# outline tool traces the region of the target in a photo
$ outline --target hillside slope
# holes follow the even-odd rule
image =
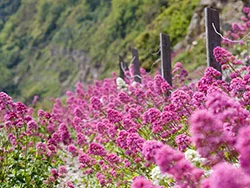
[[[118,55],[123,55],[129,59],[129,47],[134,46],[139,49],[144,68],[148,68],[159,57],[153,53],[158,51],[159,35],[160,32],[166,32],[171,36],[172,46],[184,38],[193,13],[200,0],[154,0],[150,1],[144,0],[35,0],[7,0],[0,3],[0,75],[0,89],[27,103],[31,101],[34,95],[39,95],[41,99],[50,96],[59,96],[67,89],[71,89],[78,80],[87,83],[96,78],[101,78],[105,76],[109,76],[112,71],[117,70],[117,63]]]

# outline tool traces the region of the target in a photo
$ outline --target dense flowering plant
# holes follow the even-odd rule
[[[223,38],[222,43],[228,47],[234,54],[241,58],[245,63],[249,65],[250,63],[250,58],[249,47],[250,43],[249,39],[250,33],[250,8],[248,7],[244,7],[243,10],[243,15],[241,18],[241,23],[233,23],[232,25],[232,29],[226,32],[224,39]]]
[[[173,68],[174,85],[170,86],[158,73],[153,77],[141,69],[142,83],[133,82],[133,67],[125,73],[125,81],[115,75],[111,78],[98,81],[84,89],[81,83],[77,84],[75,92],[67,92],[67,98],[65,102],[55,98],[53,108],[48,112],[39,109],[35,116],[32,109],[19,102],[14,102],[6,93],[0,92],[0,154],[0,183],[6,187],[14,187],[18,184],[24,187],[55,187],[58,183],[60,187],[75,187],[78,183],[82,187],[117,187],[150,188],[175,187],[186,188],[246,188],[250,187],[250,117],[250,68],[245,65],[243,61],[239,60],[224,48],[216,47],[213,52],[217,61],[224,69],[230,72],[230,81],[220,80],[222,74],[211,67],[207,68],[202,78],[195,83],[187,81],[187,72],[179,62]],[[75,181],[69,177],[71,162],[81,173],[79,179]]]
[[[59,172],[53,167],[58,167],[62,163],[58,155],[57,149],[56,145],[51,142],[49,131],[47,131],[45,127],[51,117],[49,113],[40,111],[40,119],[37,120],[32,117],[33,113],[33,109],[26,106],[19,102],[13,102],[11,98],[6,94],[0,91],[0,119],[1,123],[0,130],[0,183],[1,187],[26,187],[53,187],[58,181],[61,175],[65,174],[66,172],[61,166]]]

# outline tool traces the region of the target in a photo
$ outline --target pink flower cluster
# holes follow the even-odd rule
[[[35,119],[32,115],[32,109],[19,102],[15,103],[7,94],[0,92],[0,120],[4,125],[10,145],[15,149],[28,147],[26,137],[33,137],[36,154],[45,160],[58,156],[58,151],[67,152],[80,163],[79,170],[83,171],[85,177],[96,179],[101,187],[123,186],[129,183],[134,188],[168,186],[163,181],[158,185],[154,185],[151,181],[150,171],[159,165],[162,175],[171,175],[172,181],[177,187],[191,187],[216,188],[237,187],[241,188],[249,187],[250,171],[250,149],[249,145],[250,123],[250,68],[225,49],[218,47],[214,49],[215,58],[223,66],[223,70],[231,70],[230,81],[220,80],[222,74],[211,67],[207,68],[202,78],[194,84],[187,81],[187,73],[181,64],[177,63],[174,68],[173,73],[175,79],[172,88],[158,73],[153,77],[141,70],[142,83],[134,83],[132,79],[132,70],[126,72],[125,83],[122,90],[116,83],[117,76],[101,81],[97,81],[93,84],[85,87],[78,82],[75,92],[68,91],[65,103],[59,99],[54,100],[54,105],[50,112],[39,110]],[[184,152],[190,149],[196,150],[205,160],[196,164],[196,166],[185,158]],[[49,169],[51,175],[48,179],[47,183],[67,174],[66,163],[64,166]],[[242,30],[241,26],[234,25],[233,29],[238,32]],[[203,172],[207,170],[212,170],[211,176]],[[237,168],[233,166],[237,161],[241,165]],[[68,181],[68,187],[73,187],[73,183]],[[244,10],[249,16],[249,9]]]

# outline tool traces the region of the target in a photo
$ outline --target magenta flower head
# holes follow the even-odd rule
[[[68,188],[74,188],[74,184],[72,182],[68,181],[66,184]]]
[[[83,146],[86,142],[87,141],[84,135],[80,132],[78,132],[77,135],[77,143],[79,146]]]
[[[181,152],[174,149],[167,145],[163,145],[157,152],[155,157],[156,163],[159,166],[162,173],[167,173],[172,174],[176,181],[176,184],[180,187],[199,187],[200,179],[203,174],[203,171],[191,165],[191,163],[185,159],[184,155]]]
[[[205,110],[201,110],[194,112],[191,117],[191,127],[192,139],[198,151],[202,157],[208,157],[213,153],[219,148],[220,144],[223,144],[223,126],[221,122],[213,116],[215,115],[210,112],[211,111]]]
[[[90,99],[91,107],[96,110],[100,110],[103,106],[103,105],[100,100],[96,97],[93,97]]]
[[[170,172],[174,167],[176,163],[184,158],[184,155],[182,153],[175,150],[169,146],[165,145],[159,149],[156,154],[155,159],[155,160],[157,164],[160,168],[162,173]]]
[[[160,87],[163,82],[165,82],[164,78],[159,74],[156,74],[154,78],[154,82],[155,86],[156,86]]]
[[[171,90],[172,88],[168,83],[161,75],[157,74],[154,78],[154,89],[157,93],[158,94],[162,94],[167,92]]]
[[[78,107],[74,109],[74,112],[75,116],[81,119],[85,119],[86,118],[85,115],[80,108],[79,109]]]
[[[17,144],[16,136],[14,134],[10,133],[8,136],[9,140],[12,145],[12,146],[16,146]]]
[[[241,92],[242,94],[245,89],[247,84],[246,81],[245,81],[242,79],[238,77],[237,77],[233,79],[232,78],[230,85],[231,92],[233,96],[237,96],[238,93],[240,97]]]
[[[156,187],[152,184],[152,182],[148,180],[144,177],[142,176],[137,176],[139,177],[135,177],[131,186],[131,188],[152,188]]]
[[[124,149],[128,149],[127,140],[127,138],[129,134],[127,131],[123,130],[122,129],[119,133],[117,138],[115,142],[116,142],[116,143],[119,147]]]
[[[32,132],[32,131],[36,131],[38,128],[38,126],[36,122],[32,120],[33,121],[29,121],[27,124],[27,131]]]
[[[155,158],[156,152],[164,145],[161,142],[153,140],[152,141],[150,140],[145,142],[144,141],[142,152],[143,156],[144,154],[145,159],[151,162],[155,162]]]
[[[36,149],[38,154],[42,155],[46,153],[47,149],[47,147],[45,143],[38,142],[36,145]]]
[[[151,108],[143,114],[143,119],[145,123],[152,123],[159,119],[161,116],[161,112],[156,108]]]
[[[140,113],[138,109],[136,108],[129,108],[129,113],[131,118],[139,118],[140,117]]]
[[[221,72],[220,72],[212,67],[207,67],[205,71],[205,75],[204,76],[208,78],[212,78],[217,79],[221,77],[222,76]]]
[[[174,91],[171,95],[172,104],[178,109],[183,107],[183,105],[187,105],[191,99],[191,98],[188,93],[183,90],[179,89],[178,89]]]
[[[131,99],[126,92],[120,92],[118,95],[120,101],[126,104],[130,102],[131,100]]]
[[[7,105],[12,103],[12,98],[5,93],[4,92],[0,92],[0,110],[2,110],[6,108],[6,104]]]
[[[65,176],[67,173],[67,168],[64,166],[60,166],[58,172],[60,177],[61,176]]]
[[[17,113],[17,114],[21,115],[25,115],[26,114],[28,109],[27,110],[27,106],[26,106],[22,103],[21,102],[17,102],[15,105]]]
[[[242,62],[241,61],[236,59],[232,54],[223,48],[219,47],[215,47],[213,53],[214,51],[214,55],[217,62],[221,64],[219,65],[223,65],[231,63],[231,64],[238,65],[242,64]]]
[[[78,155],[78,160],[81,164],[82,167],[88,167],[92,165],[92,158],[88,155],[84,153],[80,152],[79,157]]]
[[[71,143],[68,147],[68,151],[71,153],[72,153],[73,156],[77,156],[78,152],[78,150],[76,146],[72,144]]]
[[[112,163],[116,163],[120,162],[120,159],[116,154],[112,153],[110,154],[108,154],[107,157],[107,161],[111,162]]]
[[[237,140],[236,147],[240,155],[239,160],[240,158],[240,163],[243,170],[249,175],[250,175],[250,136],[249,138],[250,132],[250,127],[248,126],[241,128],[238,135],[237,136]]]
[[[79,81],[76,85],[76,93],[79,98],[83,98],[84,97],[84,93],[83,86]]]
[[[128,133],[127,141],[127,145],[129,148],[129,150],[135,153],[137,152],[141,152],[142,151],[142,147],[145,140],[137,133],[130,133],[129,135]]]
[[[90,154],[102,156],[105,156],[106,154],[106,152],[103,146],[97,143],[92,142],[89,147],[88,152]]]
[[[177,84],[182,84],[186,79],[188,75],[188,73],[184,68],[181,62],[177,62],[174,66],[172,71],[173,77],[173,81]]]
[[[107,117],[111,123],[116,123],[122,120],[122,114],[119,112],[110,108],[108,109],[107,110]]]
[[[232,57],[232,54],[223,48],[218,46],[219,47],[214,48],[213,52],[214,54],[214,56],[217,62],[221,64],[221,65],[226,64],[230,62],[230,57]]]
[[[72,141],[72,137],[71,139],[70,133],[66,125],[67,124],[61,123],[59,126],[58,131],[60,135],[60,138],[63,143],[67,145],[71,143]]]
[[[57,169],[53,168],[50,170],[50,172],[53,176],[53,177],[57,178],[59,175],[57,171]]]
[[[249,13],[250,11],[250,7],[243,7],[243,12],[245,13]]]
[[[188,136],[184,134],[179,134],[181,135],[176,136],[175,141],[178,146],[178,150],[183,152],[191,143],[191,138]]]
[[[214,167],[212,175],[207,179],[205,181],[203,184],[203,187],[216,188],[246,188],[250,187],[250,181],[249,177],[244,174],[240,168],[233,167],[233,166],[227,163],[223,162],[224,163],[220,163]]]

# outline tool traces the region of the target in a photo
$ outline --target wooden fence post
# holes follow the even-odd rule
[[[168,84],[172,86],[172,78],[171,59],[171,55],[170,40],[169,36],[165,34],[161,33],[160,34],[160,41],[161,59],[161,74],[164,79],[168,82]]]
[[[122,56],[119,56],[119,66],[120,72],[120,76],[123,80],[125,77],[125,71],[129,70],[128,69],[127,63],[125,62]]]
[[[131,49],[132,53],[132,56],[134,68],[134,81],[137,82],[141,83],[140,68],[140,64],[138,50],[134,48]]]
[[[205,17],[206,35],[206,42],[207,58],[207,62],[208,66],[210,66],[221,72],[222,72],[220,64],[217,62],[213,54],[214,47],[221,46],[221,38],[215,31],[213,27],[213,23],[217,31],[220,32],[219,14],[215,9],[209,8],[205,8]]]

